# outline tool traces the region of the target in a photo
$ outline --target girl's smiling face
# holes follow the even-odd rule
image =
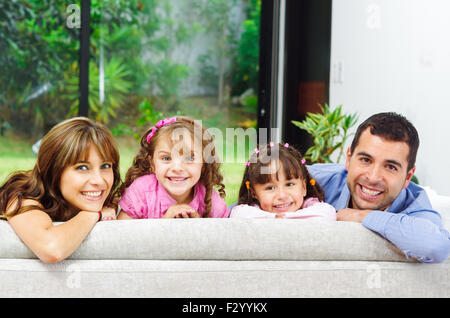
[[[303,204],[304,198],[306,194],[306,184],[304,178],[297,178],[287,179],[282,165],[280,164],[277,174],[272,174],[272,178],[270,182],[263,184],[253,184],[252,195],[259,201],[261,209],[268,212],[278,213],[287,212],[294,212],[300,209]]]
[[[175,147],[169,140],[169,138],[160,138],[156,146],[151,161],[152,167],[158,181],[165,189],[171,197],[179,203],[191,203],[194,193],[194,186],[199,182],[201,175],[203,163],[202,155],[201,151],[196,151],[195,147],[190,147],[193,145],[185,145],[181,154],[176,143]]]
[[[86,161],[82,160],[71,166],[66,167],[63,171],[60,180],[60,191],[65,200],[75,207],[83,211],[88,211],[92,212],[101,210],[105,201],[111,190],[114,180],[113,163],[109,161],[104,161],[99,154],[95,146],[90,145],[88,157]]]

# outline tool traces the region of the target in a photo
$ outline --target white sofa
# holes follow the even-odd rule
[[[56,264],[44,264],[20,241],[6,221],[0,221],[0,297],[127,297],[215,298],[330,297],[450,297],[450,260],[440,264],[421,264],[404,258],[391,243],[357,223],[314,220],[268,220],[218,219],[158,220],[111,221],[98,223],[74,254],[68,259]],[[450,229],[450,198],[435,196],[432,203],[441,214],[446,228]]]

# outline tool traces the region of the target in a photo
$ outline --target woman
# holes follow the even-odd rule
[[[116,203],[114,194],[120,183],[119,162],[119,154],[111,134],[107,128],[86,118],[76,117],[62,122],[51,129],[42,141],[35,166],[32,170],[15,172],[0,188],[0,205],[1,217],[7,220],[20,238],[35,254],[42,262],[53,263],[65,259],[75,251],[98,221],[108,219],[114,219]],[[53,225],[56,220],[65,223]]]

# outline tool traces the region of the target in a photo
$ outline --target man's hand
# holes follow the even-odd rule
[[[337,221],[344,221],[357,222],[362,223],[363,219],[372,211],[370,210],[363,210],[348,208],[344,208],[346,209],[341,209],[337,211],[336,218],[337,216]]]

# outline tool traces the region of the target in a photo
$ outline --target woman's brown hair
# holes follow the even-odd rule
[[[212,206],[211,199],[213,188],[216,187],[219,194],[222,198],[225,196],[225,187],[223,183],[223,177],[219,170],[220,166],[216,153],[213,137],[201,123],[201,122],[185,116],[176,116],[176,121],[157,129],[149,142],[147,142],[147,138],[153,127],[149,128],[142,136],[140,142],[141,147],[138,153],[135,157],[132,165],[128,170],[126,174],[125,180],[118,191],[118,197],[122,196],[126,190],[138,177],[154,173],[153,169],[150,163],[158,141],[169,136],[174,136],[174,132],[179,129],[189,133],[193,139],[194,144],[196,143],[201,144],[201,149],[203,157],[203,162],[200,181],[206,188],[206,192],[204,201],[205,205],[205,211],[202,217],[209,217]],[[208,146],[208,153],[204,150]]]
[[[285,175],[288,180],[297,178],[304,179],[306,183],[306,194],[305,199],[311,197],[315,197],[324,202],[324,193],[320,186],[313,180],[306,167],[306,162],[300,152],[293,147],[286,144],[265,144],[258,147],[258,151],[253,153],[246,165],[242,182],[240,187],[239,194],[238,204],[245,204],[249,205],[258,204],[259,206],[259,201],[252,194],[255,184],[263,184],[271,182],[273,177],[277,177],[277,173],[265,173],[273,161],[283,168]]]
[[[105,201],[104,206],[116,207],[117,203],[115,192],[120,184],[119,159],[119,154],[112,135],[104,125],[94,122],[87,118],[81,117],[76,117],[64,121],[54,126],[43,138],[39,150],[34,168],[28,171],[16,171],[0,188],[0,208],[2,212],[1,218],[11,217],[17,214],[37,209],[46,212],[53,221],[67,221],[76,215],[80,211],[65,200],[60,191],[60,178],[65,168],[75,164],[79,161],[88,157],[90,145],[95,146],[103,160],[112,162],[112,168],[114,176],[114,180],[111,191]],[[23,201],[28,199],[36,201],[41,205],[29,205],[23,206]],[[13,202],[16,202],[14,210],[6,213]]]

